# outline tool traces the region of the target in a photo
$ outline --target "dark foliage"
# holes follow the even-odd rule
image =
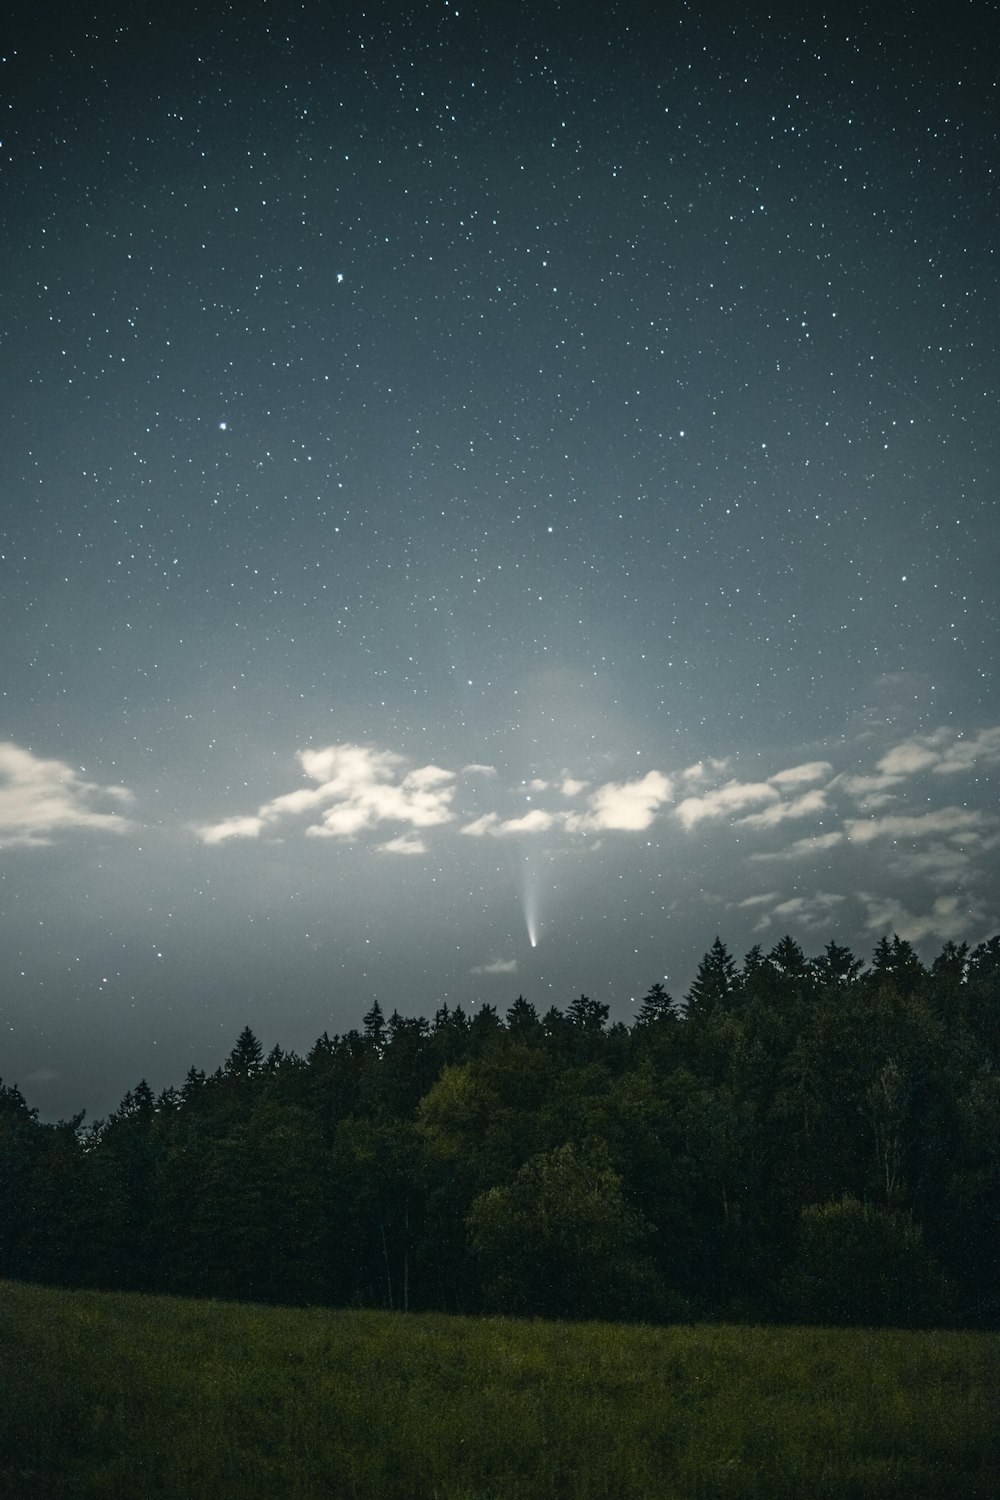
[[[1000,937],[974,948],[948,943],[929,968],[896,936],[878,943],[870,969],[834,942],[811,960],[790,937],[737,963],[717,937],[682,1005],[653,983],[631,1028],[608,1025],[609,1007],[584,995],[542,1015],[520,995],[505,1012],[440,1008],[432,1022],[370,1007],[359,1032],[320,1037],[304,1059],[275,1047],[268,1057],[248,1027],[215,1075],[191,1069],[181,1088],[154,1095],[143,1080],[109,1118],[84,1131],[81,1118],[45,1126],[15,1086],[0,1088],[0,1277],[266,1301],[617,1318],[723,1317],[924,1325],[942,1321],[988,1327],[1000,1322],[996,1248],[1000,1240]]]

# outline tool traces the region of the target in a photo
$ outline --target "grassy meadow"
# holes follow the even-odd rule
[[[758,1497],[762,1500],[879,1497],[993,1500],[1000,1492],[1000,1335],[720,1326],[653,1327],[279,1308],[51,1289],[0,1281],[0,1494],[13,1500],[313,1500],[666,1500],[670,1497]]]

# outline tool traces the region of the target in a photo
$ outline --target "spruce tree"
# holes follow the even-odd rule
[[[660,981],[655,981],[643,999],[636,1020],[636,1025],[645,1026],[662,1021],[671,1021],[677,1019],[673,1000]]]
[[[232,1077],[245,1078],[251,1077],[260,1071],[263,1060],[263,1048],[250,1027],[246,1026],[242,1031],[224,1066],[225,1074]]]
[[[731,1008],[738,994],[739,984],[736,964],[717,935],[711,948],[702,958],[695,978],[685,1000],[687,1016],[692,1019],[707,1017],[719,1008]]]

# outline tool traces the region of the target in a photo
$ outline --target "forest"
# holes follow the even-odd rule
[[[15,1084],[0,1087],[0,1277],[64,1286],[289,1304],[652,1322],[726,1321],[996,1328],[1000,1322],[1000,936],[973,947],[949,942],[928,966],[906,940],[881,938],[868,965],[834,942],[812,959],[787,936],[766,953],[756,946],[740,964],[716,937],[686,995],[676,1000],[654,982],[630,1025],[609,1023],[609,1006],[584,996],[542,1013],[519,995],[502,1016],[494,1007],[440,1008],[431,1021],[371,1007],[358,1029],[318,1039],[305,1057],[276,1048],[267,1055],[248,1027],[215,1073],[191,1068],[182,1084],[157,1094],[140,1081],[106,1120],[42,1123]]]

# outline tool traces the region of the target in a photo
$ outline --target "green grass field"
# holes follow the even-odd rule
[[[707,1326],[664,1328],[273,1308],[48,1289],[0,1282],[0,1495],[17,1500],[254,1500],[261,1497],[360,1500],[656,1500],[660,1497],[765,1497],[769,1500],[876,1497],[994,1500],[1000,1493],[1000,1335]]]

